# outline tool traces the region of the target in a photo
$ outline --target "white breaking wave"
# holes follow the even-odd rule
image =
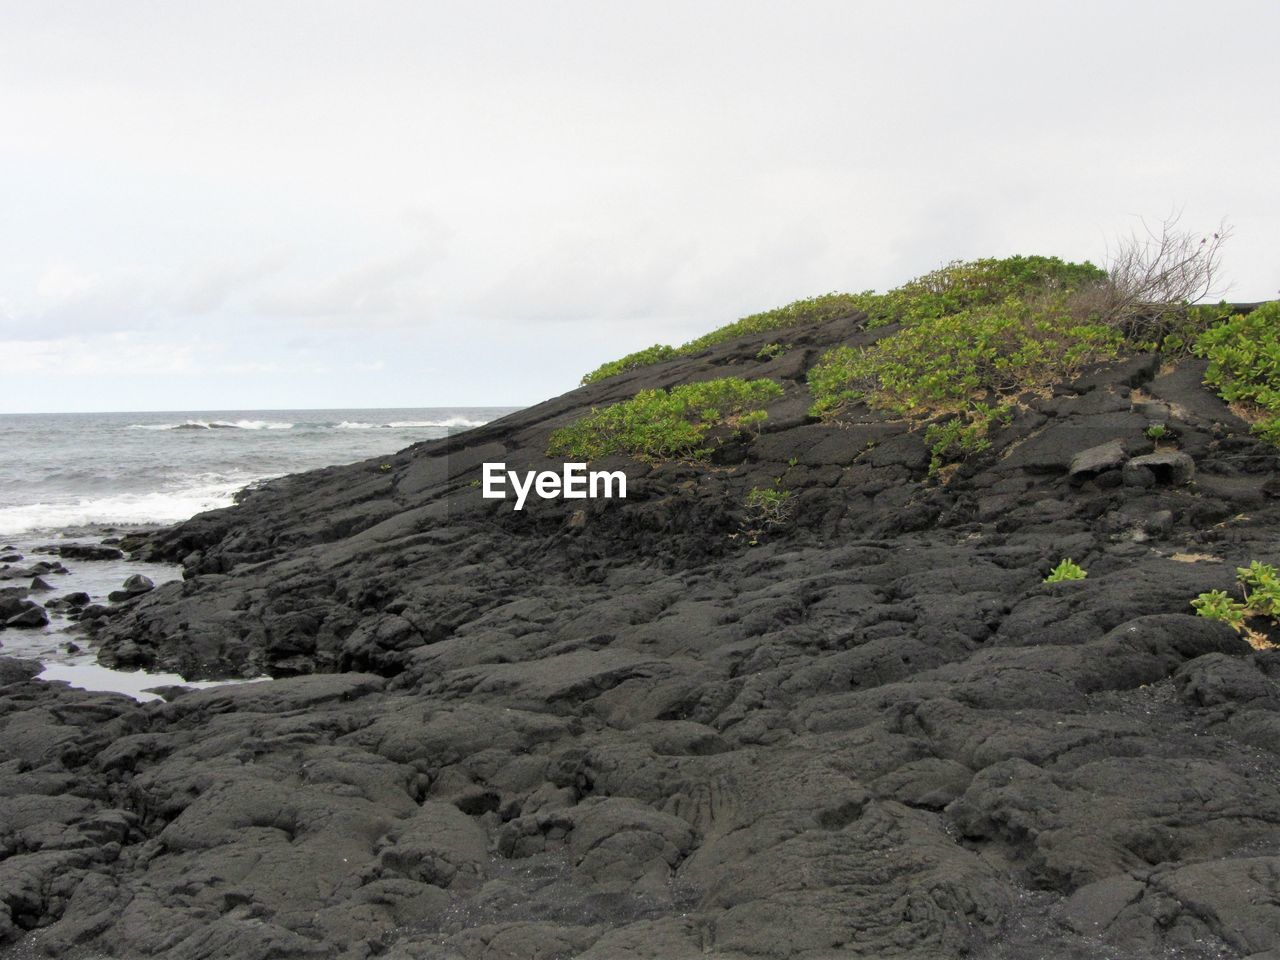
[[[171,491],[113,495],[62,502],[46,502],[0,508],[0,537],[72,527],[119,526],[177,523],[203,511],[232,506],[235,493],[250,481],[224,479]]]
[[[150,424],[132,424],[127,429],[135,429],[161,431],[167,430],[228,429],[259,430],[286,430],[294,427],[294,423],[279,421],[251,420],[225,421],[219,420],[208,421],[189,420],[182,423]]]
[[[343,421],[335,425],[335,429],[367,429],[384,428],[399,429],[422,428],[466,428],[482,426],[490,421],[484,420],[472,420],[461,417],[453,417],[442,420],[408,421],[395,421],[378,424],[360,421]]]

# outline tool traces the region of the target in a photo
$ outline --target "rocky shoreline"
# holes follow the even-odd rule
[[[1204,364],[1139,354],[1022,401],[989,449],[938,481],[919,428],[865,410],[835,425],[809,419],[804,376],[823,348],[882,337],[854,316],[787,332],[789,350],[768,356],[766,333],[601,381],[472,431],[367,462],[287,477],[146,540],[137,557],[183,563],[186,577],[107,608],[91,632],[105,665],[174,670],[193,680],[270,674],[276,682],[183,693],[157,705],[35,682],[30,664],[0,659],[0,939],[17,955],[209,958],[815,958],[1279,958],[1280,935],[1280,651],[1254,648],[1228,626],[1192,615],[1191,598],[1233,585],[1236,566],[1280,559],[1280,455],[1202,384]],[[626,501],[531,501],[522,512],[479,495],[481,463],[542,471],[552,430],[638,390],[731,375],[773,378],[785,388],[757,435],[726,435],[708,463],[600,462],[629,476]],[[752,510],[748,492],[765,486],[790,492],[785,515]],[[1089,572],[1084,580],[1046,585],[1048,570],[1068,556]]]

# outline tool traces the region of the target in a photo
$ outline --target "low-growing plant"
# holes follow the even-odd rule
[[[670,359],[677,355],[675,348],[660,343],[629,354],[617,360],[604,363],[595,370],[582,377],[581,384],[589,384],[636,369]]]
[[[1273,645],[1264,634],[1250,626],[1249,621],[1256,618],[1268,618],[1275,622],[1280,616],[1280,577],[1275,566],[1253,560],[1248,567],[1237,568],[1237,579],[1242,599],[1237,600],[1224,590],[1211,590],[1201,594],[1190,603],[1198,615],[1226,623],[1242,634],[1257,648],[1269,648]]]
[[[745,504],[753,518],[768,525],[774,525],[784,522],[790,515],[793,492],[788,490],[754,487],[747,494]]]
[[[1053,569],[1045,579],[1044,583],[1053,583],[1084,580],[1087,576],[1087,572],[1070,558],[1063,558]]]
[[[746,380],[730,377],[676,386],[669,390],[655,389],[641,391],[632,398],[592,412],[552,434],[547,455],[586,461],[617,453],[649,460],[705,457],[711,450],[706,441],[715,427],[746,429],[760,425],[767,417],[765,406],[782,395],[782,387],[770,379]]]
[[[1253,422],[1252,431],[1269,442],[1280,444],[1280,302],[1271,301],[1246,314],[1228,317],[1199,335],[1195,343],[1194,353],[1209,360],[1205,378],[1226,402],[1242,404]]]
[[[1158,442],[1167,436],[1169,432],[1165,424],[1157,422],[1151,424],[1145,432],[1147,437],[1152,440]]]
[[[825,353],[809,372],[809,383],[815,400],[810,413],[829,418],[851,402],[864,401],[873,407],[908,416],[959,413],[976,398],[995,396],[997,401],[1075,375],[1086,365],[1116,357],[1123,341],[1118,332],[1100,324],[1074,322],[1058,302],[1040,306],[1010,298],[1002,303],[914,321],[890,336],[864,348],[839,347]]]
[[[760,348],[756,355],[756,359],[763,360],[775,359],[783,354],[787,348],[777,342],[767,344]]]
[[[992,405],[981,403],[972,403],[961,415],[941,423],[932,423],[926,428],[925,439],[930,451],[929,476],[935,475],[948,463],[955,462],[991,447],[990,430],[997,421],[1007,423],[1012,415],[1012,407],[1008,405]]]
[[[1058,258],[1033,255],[951,262],[882,295],[863,294],[863,308],[870,316],[869,327],[933,319],[978,307],[998,304],[1008,299],[1028,300],[1044,295],[1064,295],[1096,287],[1106,281],[1107,273],[1089,262],[1071,263]]]
[[[859,294],[832,293],[795,301],[782,307],[746,316],[677,347],[658,344],[603,364],[582,378],[581,384],[593,383],[632,370],[674,358],[695,354],[711,346],[741,336],[777,329],[783,329],[834,320],[861,312],[875,295],[870,292]],[[768,344],[757,356],[760,360],[779,355],[787,348],[777,344]],[[776,352],[765,355],[765,351],[776,347]]]

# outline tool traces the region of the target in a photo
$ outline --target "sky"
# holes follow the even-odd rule
[[[1273,59],[1280,9],[1275,0],[1199,2],[861,2],[718,0],[468,0],[74,2],[0,0],[0,412],[523,405],[563,393],[600,362],[657,342],[678,343],[746,314],[830,290],[887,289],[950,260],[1033,252],[1102,262],[1119,237],[1178,212],[1186,229],[1235,228],[1223,258],[1232,300],[1274,299],[1280,287],[1280,130]]]

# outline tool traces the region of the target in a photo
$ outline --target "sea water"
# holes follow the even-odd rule
[[[443,437],[494,420],[515,408],[450,408],[215,411],[0,415],[0,556],[15,552],[24,558],[9,567],[27,567],[40,560],[57,560],[56,547],[71,542],[100,542],[104,537],[178,522],[203,511],[231,505],[238,490],[277,476],[389,454],[419,441]],[[114,690],[147,700],[146,688],[186,682],[179,675],[118,672],[97,665],[93,650],[63,614],[51,609],[48,628],[0,631],[0,654],[38,659],[45,665],[44,679],[61,680],[89,689]],[[54,591],[29,597],[40,603],[81,590],[101,604],[131,573],[142,573],[158,584],[181,577],[181,570],[173,565],[63,559],[69,573],[44,575]],[[28,586],[29,580],[0,580],[0,588]]]

